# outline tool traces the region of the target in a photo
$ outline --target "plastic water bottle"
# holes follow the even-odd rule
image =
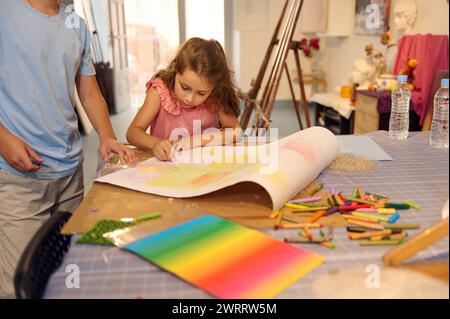
[[[391,95],[392,102],[391,105],[391,112],[389,126],[389,134],[391,138],[402,140],[408,138],[409,126],[409,114],[411,95],[411,91],[407,85],[407,81],[408,77],[405,75],[399,75],[397,79],[398,83],[397,86],[393,91]]]
[[[449,79],[442,79],[441,83],[441,87],[436,93],[434,97],[434,105],[432,125],[430,140],[431,146],[441,149],[448,149],[449,145]]]

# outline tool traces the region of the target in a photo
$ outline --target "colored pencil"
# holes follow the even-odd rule
[[[320,201],[324,198],[321,196],[318,196],[314,197],[306,198],[290,200],[289,203],[296,204],[303,203],[307,203]]]
[[[376,236],[389,236],[393,233],[392,232],[391,230],[385,230],[381,231],[371,231],[363,233],[357,233],[353,235],[349,236],[352,240],[364,239],[369,238]]]
[[[308,223],[314,223],[318,221],[321,217],[323,217],[326,211],[324,209],[323,211],[319,211],[316,215],[309,220],[308,219]]]
[[[405,241],[403,240],[376,240],[378,241],[370,240],[363,240],[358,243],[362,246],[373,246],[392,245],[398,245],[403,243]]]
[[[381,230],[385,229],[384,225],[373,223],[368,223],[354,220],[350,219],[348,219],[347,222],[354,225],[365,227],[371,229],[376,229]]]

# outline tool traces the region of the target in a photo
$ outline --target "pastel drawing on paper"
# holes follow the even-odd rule
[[[338,157],[340,149],[339,141],[329,130],[319,127],[313,127],[299,132],[274,142],[257,146],[239,147],[227,146],[198,148],[181,153],[180,162],[161,162],[154,158],[144,161],[137,166],[122,170],[100,177],[96,181],[115,185],[143,192],[175,198],[186,198],[200,196],[211,193],[242,182],[253,182],[264,188],[271,198],[273,210],[278,210],[294,195],[304,188]],[[217,151],[218,157],[212,156],[213,149]],[[200,161],[194,161],[195,157],[199,157]],[[217,159],[212,162],[207,159]]]

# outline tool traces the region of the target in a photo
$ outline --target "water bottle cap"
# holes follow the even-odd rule
[[[397,81],[402,83],[406,83],[408,79],[408,76],[406,75],[398,75],[397,80]]]
[[[449,86],[449,79],[442,79],[441,82],[441,87],[445,87],[448,88]]]

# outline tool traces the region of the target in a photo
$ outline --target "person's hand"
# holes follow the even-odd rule
[[[0,153],[7,163],[17,170],[23,172],[33,172],[39,170],[41,165],[44,161],[29,145],[19,138],[12,134],[6,134],[2,136],[2,140],[0,144]]]
[[[174,142],[171,141],[166,139],[167,140],[162,140],[157,142],[153,147],[152,149],[155,156],[160,160],[165,161],[170,161],[171,159],[171,154],[173,145],[174,147]]]
[[[175,151],[177,152],[189,150],[194,148],[197,147],[201,146],[201,141],[198,136],[186,136],[179,139],[179,140],[175,142]]]
[[[137,157],[131,149],[120,143],[116,140],[112,139],[101,140],[100,144],[99,151],[104,161],[107,162],[109,159],[111,153],[117,154],[122,162],[127,163],[133,164],[137,161]]]

